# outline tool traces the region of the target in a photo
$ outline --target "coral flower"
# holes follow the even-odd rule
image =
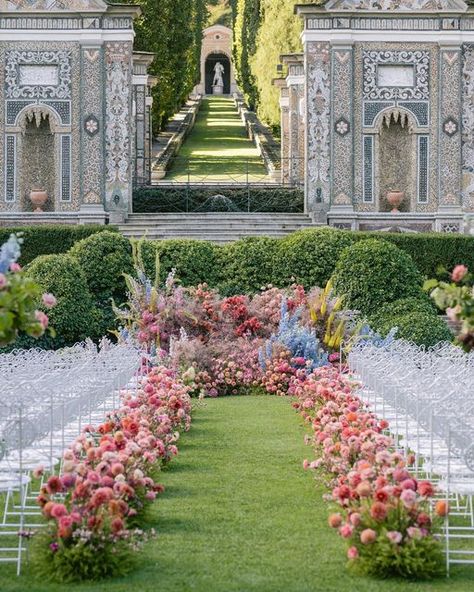
[[[373,503],[370,510],[370,514],[373,519],[378,521],[380,522],[384,520],[387,516],[387,508],[385,504],[380,502],[377,502]]]
[[[361,532],[360,539],[362,544],[367,545],[372,543],[376,540],[377,536],[377,534],[374,530],[370,529],[366,529]]]
[[[56,503],[53,506],[50,510],[50,514],[52,518],[59,519],[68,514],[67,507],[63,504]]]
[[[331,528],[338,528],[341,526],[342,522],[342,516],[338,513],[334,514],[331,514],[328,519],[328,523]]]
[[[435,507],[435,511],[436,515],[440,517],[444,517],[448,515],[449,511],[449,506],[446,500],[440,500],[436,503]]]
[[[462,281],[468,272],[468,268],[466,266],[462,265],[457,265],[453,270],[452,274],[451,275],[451,279],[456,283]]]
[[[418,493],[423,497],[431,497],[434,495],[435,491],[433,486],[431,482],[427,481],[420,481],[418,485]]]

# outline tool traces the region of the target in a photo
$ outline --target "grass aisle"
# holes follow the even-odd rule
[[[327,506],[321,501],[322,489],[317,487],[311,474],[302,470],[302,459],[311,452],[303,443],[304,431],[288,400],[268,396],[207,399],[204,406],[195,410],[192,431],[183,438],[180,455],[161,477],[168,490],[153,507],[153,520],[158,531],[158,537],[146,546],[135,571],[128,578],[78,586],[52,586],[39,583],[25,576],[15,579],[13,568],[0,567],[0,592],[167,592],[412,592],[439,591],[466,592],[473,589],[474,570],[458,570],[453,578],[432,583],[381,582],[353,577],[346,572],[341,541],[327,526]]]
[[[249,181],[258,182],[265,182],[267,178],[266,170],[255,146],[248,137],[244,126],[236,110],[233,100],[225,97],[208,97],[203,100],[195,125],[191,133],[182,146],[164,181],[187,181],[189,170],[191,182],[245,182],[247,178],[247,168]]]

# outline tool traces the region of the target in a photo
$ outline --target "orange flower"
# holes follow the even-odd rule
[[[448,515],[449,511],[449,506],[446,500],[440,500],[436,503],[435,507],[435,511],[436,515],[440,517],[444,517]]]

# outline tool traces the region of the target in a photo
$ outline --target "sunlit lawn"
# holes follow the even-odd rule
[[[220,97],[204,99],[193,130],[181,148],[178,157],[174,160],[164,181],[199,182],[265,182],[269,180],[264,165],[254,144],[248,139],[244,125],[239,117],[232,99]]]

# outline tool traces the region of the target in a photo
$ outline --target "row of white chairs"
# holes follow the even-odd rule
[[[361,342],[353,348],[348,357],[350,369],[361,384],[359,395],[379,416],[389,421],[396,448],[406,454],[413,454],[415,459],[411,469],[415,476],[432,480],[436,484],[441,496],[446,498],[452,509],[445,525],[446,556],[448,569],[451,564],[462,563],[474,564],[474,356],[451,344],[443,343],[429,349],[401,340],[397,340],[381,348],[369,342]]]
[[[134,345],[125,343],[115,345],[105,339],[98,346],[89,341],[56,351],[30,350],[17,350],[0,356],[0,537],[7,542],[0,548],[0,562],[15,562],[19,575],[23,555],[26,550],[25,537],[41,524],[40,513],[35,500],[42,482],[33,479],[33,471],[40,466],[44,469],[44,479],[59,470],[64,450],[72,443],[86,425],[98,424],[119,404],[120,390],[129,384],[140,368],[141,353]]]

